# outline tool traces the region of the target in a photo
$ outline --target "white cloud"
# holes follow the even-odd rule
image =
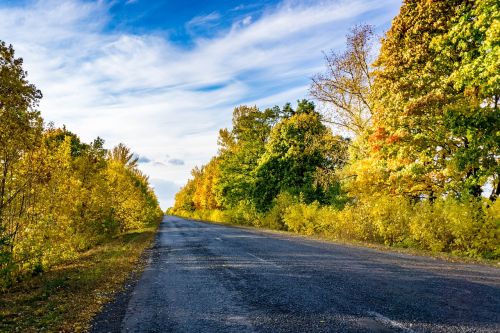
[[[216,152],[217,129],[230,125],[232,108],[241,103],[263,106],[279,105],[307,96],[308,78],[321,69],[323,61],[321,51],[342,46],[347,28],[361,20],[380,26],[387,23],[396,13],[400,4],[400,0],[308,1],[286,1],[275,10],[266,12],[258,19],[249,17],[234,23],[230,30],[219,32],[216,37],[196,39],[194,48],[187,49],[178,47],[167,39],[155,35],[106,32],[105,26],[111,19],[107,3],[103,1],[93,2],[73,0],[61,1],[40,1],[18,8],[0,7],[0,38],[14,45],[17,55],[24,58],[28,77],[44,94],[40,108],[45,119],[67,127],[88,142],[99,135],[105,139],[108,147],[123,141],[139,154],[147,156],[152,160],[165,162],[141,164],[141,168],[154,179],[169,182],[169,188],[182,185],[189,176],[191,168],[207,161]],[[215,12],[203,17],[196,17],[187,24],[192,26],[215,22],[221,15]],[[172,202],[172,195],[160,198],[165,209]],[[167,154],[184,163],[170,163],[163,158]],[[368,21],[363,15],[373,10],[377,13]]]
[[[215,21],[218,21],[221,17],[221,15],[217,12],[213,12],[207,15],[197,16],[193,18],[185,24],[189,28],[190,28],[198,26],[203,26],[207,24],[212,23]]]

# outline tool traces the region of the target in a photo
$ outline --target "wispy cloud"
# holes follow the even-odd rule
[[[193,27],[200,26],[204,26],[209,23],[211,23],[215,21],[218,21],[221,17],[220,13],[216,12],[213,12],[207,15],[196,16],[186,23],[186,26],[191,28]]]
[[[150,163],[151,161],[152,160],[145,156],[139,156],[138,159],[138,163]]]
[[[168,160],[168,163],[172,165],[181,166],[185,164],[183,160],[179,159],[172,159]]]
[[[63,1],[47,0],[33,2],[21,7],[0,7],[0,37],[14,46],[18,56],[24,57],[29,79],[45,94],[40,107],[46,120],[65,125],[88,141],[99,135],[107,140],[108,147],[124,141],[135,151],[153,161],[160,161],[167,153],[185,164],[166,163],[141,163],[141,168],[154,179],[161,179],[180,185],[188,178],[192,167],[206,162],[216,151],[217,129],[230,125],[232,107],[245,103],[266,107],[307,96],[308,78],[323,68],[321,51],[342,47],[345,33],[350,26],[361,21],[385,28],[400,6],[400,0],[305,1],[286,1],[255,19],[238,19],[228,29],[219,31],[213,38],[196,38],[192,48],[180,48],[166,38],[153,34],[134,34],[106,31],[106,25],[111,19],[108,3],[71,0]],[[219,13],[211,14],[190,20],[192,27],[221,20]],[[172,197],[160,197],[164,206],[172,203]]]

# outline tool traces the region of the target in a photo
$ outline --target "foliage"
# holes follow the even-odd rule
[[[220,175],[218,184],[216,186],[218,200],[222,207],[227,208],[231,208],[237,206],[240,201],[250,199],[256,180],[254,171],[258,164],[259,160],[264,152],[272,126],[277,122],[282,112],[279,108],[268,109],[261,111],[256,107],[241,106],[236,108],[233,113],[233,125],[231,129],[224,129],[220,131],[219,138],[220,153],[219,164]]]
[[[273,127],[268,141],[265,147],[265,152],[260,159],[255,171],[256,181],[253,193],[253,200],[258,210],[263,211],[269,209],[274,198],[281,192],[287,192],[296,197],[300,197],[306,202],[318,201],[324,203],[335,200],[336,196],[340,195],[335,180],[321,182],[321,176],[341,167],[345,164],[347,143],[344,139],[338,136],[333,136],[330,129],[321,123],[320,115],[315,111],[313,102],[303,100],[298,103],[297,110],[290,116],[285,117]]]
[[[141,228],[156,222],[162,214],[155,196],[148,183],[148,179],[138,170],[136,161],[127,147],[121,144],[108,153],[103,147],[104,141],[98,138],[89,144],[82,143],[76,134],[70,132],[65,128],[56,128],[45,126],[39,112],[35,109],[41,96],[40,92],[26,80],[26,74],[22,68],[22,59],[15,58],[13,48],[0,41],[0,265],[0,289],[31,274],[38,274],[59,263],[77,257],[79,253],[121,232]]]
[[[371,141],[373,152],[371,158],[385,161],[385,167],[388,174],[387,192],[417,196],[424,195],[432,198],[438,195],[465,195],[480,196],[484,185],[493,180],[493,195],[498,191],[499,157],[499,146],[498,129],[500,125],[498,102],[500,87],[498,78],[499,58],[498,11],[498,3],[494,1],[405,1],[398,15],[383,40],[379,56],[375,64],[375,78],[371,97],[374,102],[374,129]]]

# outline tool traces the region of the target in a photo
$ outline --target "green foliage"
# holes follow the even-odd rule
[[[292,116],[283,119],[272,128],[269,140],[265,146],[266,150],[260,159],[255,171],[256,179],[255,188],[253,192],[253,200],[257,208],[262,211],[268,210],[272,204],[273,199],[281,192],[287,192],[296,197],[302,196],[305,201],[309,203],[317,200],[322,203],[326,203],[339,192],[335,182],[324,182],[321,187],[319,183],[319,173],[332,171],[343,166],[346,156],[347,142],[339,136],[335,137],[327,127],[322,124],[320,115],[315,110],[313,103],[304,100],[299,102],[297,109]]]
[[[258,162],[265,150],[265,146],[268,139],[272,126],[279,118],[281,111],[279,108],[268,109],[261,111],[256,107],[241,106],[236,108],[233,113],[233,125],[232,129],[224,129],[220,131],[219,140],[220,149],[219,168],[220,172],[218,182],[215,186],[216,194],[219,202],[221,206],[227,209],[237,206],[241,200],[245,200],[251,197],[252,191],[255,186],[255,176],[253,173],[258,164]]]

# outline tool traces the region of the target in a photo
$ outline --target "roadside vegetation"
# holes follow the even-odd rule
[[[141,259],[141,255],[151,244],[156,233],[156,226],[122,233],[88,250],[81,253],[73,259],[54,266],[46,272],[24,280],[11,286],[7,292],[0,295],[0,332],[86,332],[93,317],[101,310],[103,305],[113,299],[116,292],[122,288],[133,272],[138,275],[144,267],[145,261]]]
[[[51,124],[45,124],[37,108],[42,95],[38,89],[27,81],[27,74],[22,67],[22,59],[15,57],[13,48],[0,41],[0,331],[39,331],[45,328],[54,331],[74,331],[77,327],[65,326],[73,321],[83,327],[86,313],[94,313],[97,307],[89,304],[100,299],[96,293],[101,291],[106,293],[120,285],[149,241],[162,216],[158,201],[145,176],[137,167],[137,159],[125,145],[121,144],[109,151],[103,148],[104,141],[99,138],[90,143],[83,143],[77,135],[64,128],[56,128]]]
[[[290,104],[263,110],[253,106],[241,106],[234,109],[232,128],[222,129],[219,135],[219,152],[209,163],[192,171],[192,177],[177,194],[175,202],[169,213],[187,217],[284,230],[310,235],[317,234],[336,239],[369,242],[477,258],[500,259],[500,136],[500,114],[498,106],[500,95],[500,6],[496,0],[416,1],[406,0],[382,41],[378,55],[373,54],[373,33],[369,26],[355,26],[347,37],[345,52],[326,54],[326,71],[313,77],[310,92],[322,107],[319,111],[312,101],[300,100],[295,108]]]

